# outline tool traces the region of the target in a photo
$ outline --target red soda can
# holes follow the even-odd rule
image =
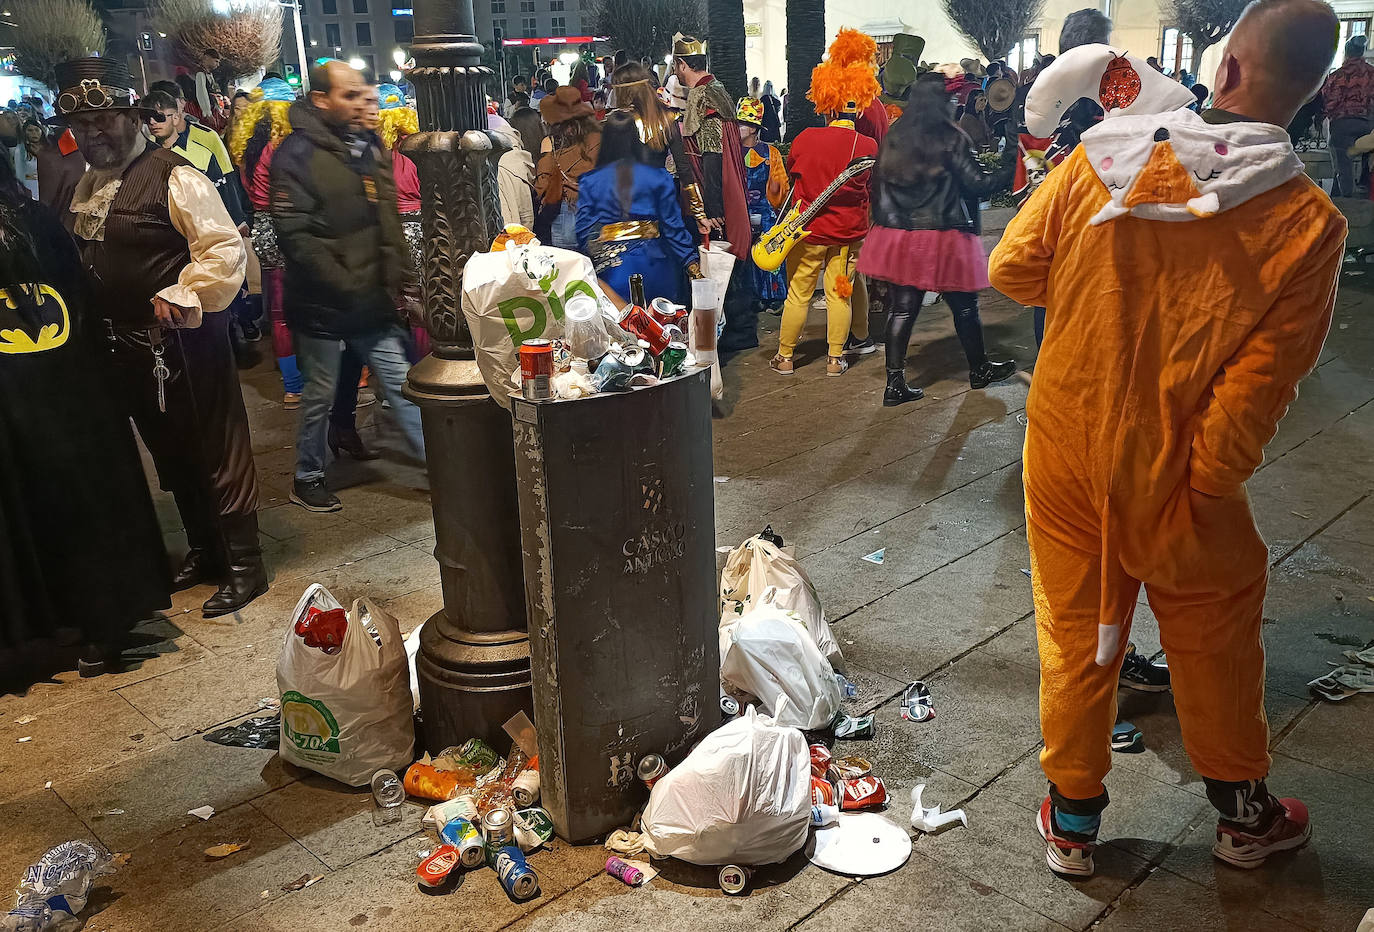
[[[818,777],[825,777],[832,760],[831,752],[824,744],[816,743],[809,746],[812,775]]]
[[[552,380],[554,372],[553,349],[551,342],[545,339],[526,340],[519,348],[522,382],[522,397],[531,401],[543,401],[552,399]]]
[[[417,869],[417,879],[423,887],[436,887],[442,885],[456,867],[460,864],[461,860],[458,848],[451,844],[442,844],[421,862]]]
[[[618,322],[621,328],[649,344],[650,352],[655,356],[661,354],[671,341],[662,324],[641,307],[634,305],[627,305]]]
[[[668,771],[666,760],[659,754],[649,754],[640,760],[637,769],[637,775],[650,791],[656,782]]]
[[[606,862],[605,868],[606,872],[632,887],[640,885],[644,880],[643,872],[618,857],[610,857]]]
[[[674,324],[680,327],[685,327],[689,311],[685,305],[676,304],[664,297],[656,297],[649,304],[648,311],[650,315],[664,325]]]
[[[840,780],[840,797],[839,806],[841,810],[848,811],[878,806],[887,802],[887,794],[883,782],[879,777],[867,776],[854,779]]]
[[[834,785],[823,776],[812,775],[812,799],[813,805],[825,805],[832,806],[836,805],[836,793]]]

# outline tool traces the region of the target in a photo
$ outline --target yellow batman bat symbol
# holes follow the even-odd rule
[[[47,310],[50,302],[55,302],[60,313],[60,322],[49,323],[41,326],[36,340],[20,328],[0,330],[0,354],[10,355],[46,352],[64,346],[70,334],[70,321],[68,309],[61,295],[47,284],[19,286],[27,293],[35,295],[38,306]],[[8,290],[0,290],[0,299],[9,309],[15,309],[18,305]]]

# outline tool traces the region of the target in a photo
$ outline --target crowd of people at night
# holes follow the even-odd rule
[[[918,37],[903,35],[883,57],[872,37],[843,28],[811,76],[815,123],[785,136],[783,99],[757,78],[742,97],[713,74],[706,41],[676,36],[667,67],[621,53],[579,61],[565,84],[544,70],[489,89],[488,120],[502,221],[531,228],[542,243],[587,254],[608,294],[623,304],[637,275],[651,294],[687,304],[705,243],[718,241],[738,260],[722,301],[724,358],[759,347],[759,314],[780,314],[768,367],[784,378],[806,365],[797,348],[818,290],[825,296],[825,376],[843,377],[854,359],[885,350],[885,407],[922,398],[906,358],[918,314],[941,299],[949,309],[974,391],[1010,379],[1018,363],[987,348],[978,296],[991,286],[1029,308],[1039,353],[1027,405],[1026,510],[1042,672],[1043,764],[1051,786],[1038,820],[1051,868],[1074,877],[1092,874],[1118,682],[1173,690],[1187,748],[1220,815],[1216,856],[1244,868],[1305,842],[1311,830],[1302,803],[1269,793],[1261,614],[1267,564],[1244,488],[1328,330],[1346,225],[1324,192],[1305,178],[1291,144],[1327,118],[1340,194],[1365,183],[1350,152],[1372,129],[1374,73],[1358,36],[1328,77],[1338,26],[1332,8],[1315,0],[1256,0],[1234,27],[1211,88],[1178,74],[1196,100],[1160,113],[1105,118],[1102,101],[1079,99],[1047,138],[1028,134],[1026,101],[1057,59],[1047,53],[1020,75],[1003,61],[928,66]],[[169,605],[170,593],[209,583],[205,617],[236,613],[269,589],[258,531],[259,490],[238,367],[246,345],[271,342],[284,407],[298,413],[292,503],[317,513],[344,507],[326,479],[329,457],[374,458],[353,418],[375,395],[419,462],[426,456],[419,409],[402,391],[409,367],[429,351],[420,291],[425,245],[420,174],[402,144],[421,124],[406,91],[332,59],[313,65],[304,96],[276,73],[226,95],[215,80],[220,55],[207,49],[180,79],[141,87],[118,58],[84,57],[58,64],[54,100],[17,101],[0,122],[0,324],[0,601],[0,666],[7,686],[75,665],[87,676],[115,669],[129,628]],[[185,528],[185,552],[169,560],[134,437],[135,429]],[[1143,584],[1157,616],[1170,670],[1144,660],[1128,641],[1130,617]],[[1065,19],[1058,55],[1110,44],[1111,20],[1090,8]],[[806,233],[774,267],[750,248],[794,211],[807,215]],[[1009,190],[1021,206],[990,258],[980,237],[983,204]]]

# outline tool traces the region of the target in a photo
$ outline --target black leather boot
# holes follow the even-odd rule
[[[917,400],[923,397],[923,392],[920,388],[913,389],[907,386],[903,369],[887,369],[887,382],[883,398],[883,406],[896,406],[911,401]]]
[[[973,389],[982,389],[993,383],[1003,381],[1016,372],[1016,364],[1014,360],[994,361],[985,359],[982,365],[970,371],[970,384]]]
[[[203,494],[197,491],[176,492],[175,497],[187,536],[188,550],[180,567],[173,576],[172,591],[177,592],[205,583],[218,582],[223,578],[225,561],[219,538],[218,530]]]
[[[263,563],[259,541],[256,513],[245,515],[220,517],[220,525],[228,557],[227,580],[203,605],[204,618],[211,618],[235,612],[268,591],[268,580]]]

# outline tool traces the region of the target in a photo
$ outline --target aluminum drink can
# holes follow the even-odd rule
[[[551,841],[555,832],[551,817],[547,811],[539,807],[531,807],[517,810],[513,815],[514,835],[518,847],[527,852]]]
[[[750,868],[731,864],[722,867],[718,874],[718,879],[721,890],[729,895],[739,895],[744,893],[753,872]]]
[[[643,872],[632,865],[617,857],[612,857],[607,859],[605,867],[606,872],[632,887],[639,886],[644,880]]]
[[[460,862],[466,868],[476,868],[484,862],[485,857],[484,842],[480,831],[470,820],[459,818],[451,821],[442,829],[440,835],[443,840],[458,850]]]
[[[592,375],[591,380],[597,391],[616,391],[625,389],[634,370],[625,360],[624,356],[613,350],[606,354]],[[637,348],[636,353],[640,352]]]
[[[685,341],[679,340],[673,340],[660,356],[659,365],[659,379],[666,379],[672,378],[681,372],[686,356],[687,351]]]
[[[650,367],[650,359],[643,346],[637,345],[635,346],[626,346],[612,349],[612,353],[619,356],[632,373],[638,371],[647,371]]]
[[[522,901],[530,899],[538,894],[538,876],[528,864],[524,855],[517,846],[510,845],[500,849],[495,859],[494,868],[503,887],[515,900]]]
[[[487,773],[497,765],[499,757],[493,749],[485,742],[478,738],[470,738],[460,748],[458,756],[459,762],[467,764],[479,775]]]
[[[523,808],[531,806],[538,800],[540,793],[540,775],[537,769],[526,769],[518,774],[512,785],[512,795],[516,803]]]
[[[552,379],[554,372],[553,350],[551,342],[545,339],[537,339],[524,342],[519,349],[522,383],[522,397],[531,401],[546,401],[552,398]]]
[[[740,709],[738,701],[729,695],[722,695],[720,701],[720,706],[723,713],[728,716],[738,716]]]
[[[656,782],[669,770],[664,758],[657,754],[649,754],[640,760],[637,770],[638,778],[651,790]]]
[[[482,826],[487,847],[504,847],[514,844],[512,814],[510,810],[498,808],[489,811],[482,819]]]
[[[664,297],[658,297],[649,302],[648,313],[664,325],[673,324],[680,327],[684,325],[690,310],[684,305],[676,304]]]
[[[640,306],[628,305],[621,315],[618,322],[621,328],[649,344],[651,353],[656,356],[664,350],[670,341],[664,330],[663,325]]]
[[[841,810],[850,811],[884,804],[888,798],[882,778],[869,776],[840,781],[839,806]]]
[[[460,861],[459,852],[453,845],[445,844],[435,849],[430,855],[423,860],[417,868],[417,879],[420,884],[427,887],[437,887],[442,885]]]

